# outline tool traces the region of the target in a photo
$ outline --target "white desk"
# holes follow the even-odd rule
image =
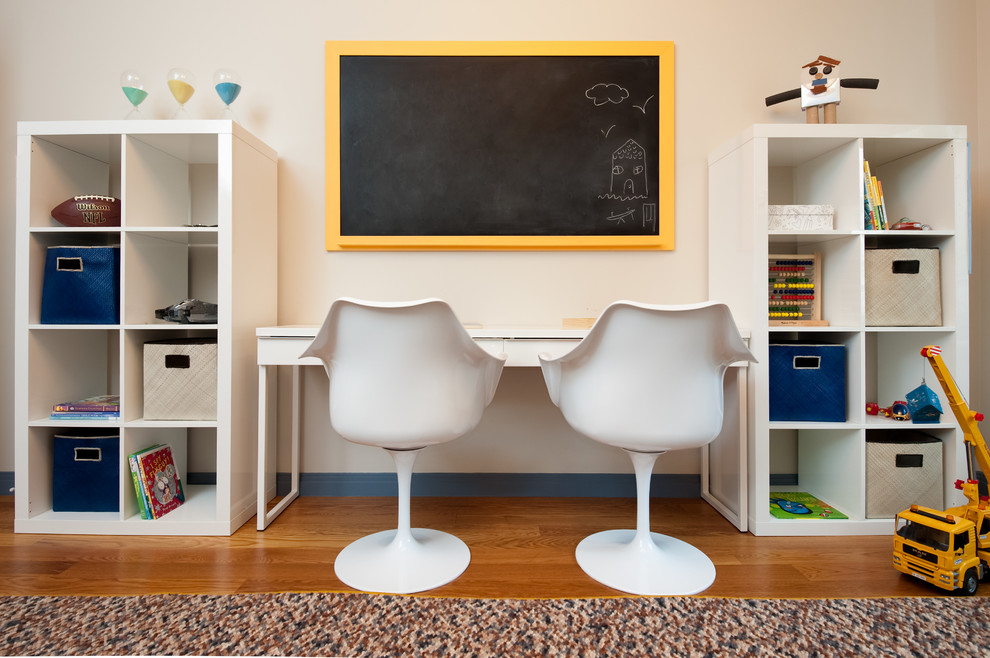
[[[258,413],[257,528],[262,531],[299,495],[301,366],[322,366],[322,362],[314,358],[299,358],[318,332],[318,325],[262,327],[256,330],[258,346]],[[267,510],[268,490],[267,449],[269,367],[292,366],[291,471],[291,490],[271,510]],[[557,357],[573,349],[587,333],[588,329],[569,329],[546,327],[516,327],[467,328],[468,332],[478,344],[491,354],[507,354],[506,367],[539,367],[539,353]],[[746,411],[746,367],[738,367],[735,384],[739,392],[739,423],[725,422],[723,432],[729,442],[738,441],[738,452],[733,445],[729,462],[734,462],[738,456],[738,464],[728,463],[733,482],[738,476],[739,485],[738,500],[732,500],[736,493],[734,485],[728,497],[711,486],[710,476],[726,472],[725,468],[711,468],[709,447],[702,448],[702,496],[742,531],[746,530],[747,510]],[[731,418],[727,404],[727,420]]]

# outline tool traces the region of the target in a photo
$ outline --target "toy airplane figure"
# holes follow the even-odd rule
[[[809,81],[806,76],[802,85],[798,88],[765,98],[767,107],[781,102],[801,98],[802,110],[806,112],[806,123],[819,124],[819,107],[823,107],[824,123],[837,123],[836,108],[840,100],[840,87],[876,89],[879,83],[878,79],[868,78],[856,78],[840,79],[835,73],[840,61],[820,54],[816,60],[803,66],[802,69],[807,69],[805,75],[811,77]]]

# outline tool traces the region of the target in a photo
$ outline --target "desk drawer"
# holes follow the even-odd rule
[[[500,338],[474,338],[474,342],[486,352],[497,357],[501,355],[504,351],[504,340]]]
[[[543,353],[548,355],[552,358],[557,358],[571,351],[580,343],[580,339],[506,339],[505,344],[505,351],[508,356],[506,366],[540,366],[539,354]]]
[[[322,366],[322,361],[314,357],[308,357],[304,359],[299,358],[309,345],[312,339],[270,337],[270,338],[258,338],[258,366],[278,365],[313,365]]]
[[[580,343],[580,337],[572,338],[507,338],[487,337],[474,337],[475,342],[487,352],[497,356],[503,353],[507,355],[506,365],[514,367],[539,367],[539,353],[545,353],[555,358],[567,353]],[[308,346],[312,339],[307,337],[281,336],[279,337],[259,337],[257,360],[259,366],[284,365],[322,365],[321,361],[312,357],[302,359],[298,358]]]

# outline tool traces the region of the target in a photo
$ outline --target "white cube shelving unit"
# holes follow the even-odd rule
[[[893,520],[866,517],[866,442],[875,431],[921,430],[942,440],[946,507],[964,502],[952,482],[967,475],[963,438],[936,378],[920,354],[921,346],[942,345],[943,355],[960,390],[969,391],[968,274],[969,270],[968,151],[965,127],[954,126],[756,124],[709,155],[709,297],[728,303],[739,326],[751,332],[750,347],[758,361],[749,368],[749,528],[756,535],[844,535],[893,533]],[[770,422],[769,413],[768,344],[787,340],[843,344],[846,348],[846,420],[842,422]],[[875,248],[938,248],[940,257],[942,326],[867,326],[864,251]],[[821,313],[828,326],[775,326],[768,321],[767,254],[802,254],[820,253],[822,262]],[[888,406],[919,385],[923,376],[940,397],[944,413],[938,424],[918,425],[866,414],[867,402]],[[777,519],[770,514],[769,497],[774,490],[801,490],[821,498],[849,516],[848,520]],[[906,217],[931,225],[927,231],[884,231],[864,229],[864,159],[881,181],[890,222]],[[832,230],[768,231],[768,205],[831,205],[836,209]],[[774,472],[775,450],[796,455],[796,484],[777,486]]]
[[[118,121],[18,122],[17,157],[15,339],[15,532],[174,535],[229,535],[252,517],[255,511],[257,392],[255,327],[276,324],[277,238],[277,155],[272,149],[233,121],[209,120],[157,121]],[[107,325],[56,325],[39,323],[46,248],[71,244],[121,247],[120,324]],[[215,337],[218,345],[217,420],[151,421],[143,419],[143,346],[146,341],[186,337]],[[54,433],[67,428],[96,426],[120,431],[119,509],[113,512],[54,512],[52,508]],[[155,442],[171,445],[186,494],[186,504],[157,520],[141,520],[126,456]],[[121,198],[122,214],[120,227],[67,228],[50,217],[51,210],[63,200],[84,193]],[[121,395],[121,418],[113,421],[51,421],[49,417],[53,403],[106,393]],[[155,319],[155,311],[187,298],[218,303],[217,324],[180,324]],[[197,471],[216,474],[200,483],[189,483],[190,461]]]

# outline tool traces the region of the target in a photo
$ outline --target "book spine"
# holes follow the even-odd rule
[[[115,420],[119,419],[119,413],[113,412],[74,413],[70,412],[54,412],[49,416],[50,420]]]
[[[128,459],[132,476],[133,486],[134,484],[140,515],[142,519],[148,519],[149,517],[140,477],[137,458],[136,455],[130,455]]]
[[[883,199],[882,189],[882,185],[879,179],[871,174],[871,172],[868,161],[864,160],[864,178],[866,189],[866,195],[870,208],[871,217],[874,230],[886,230],[889,228]]]
[[[866,203],[869,211],[870,229],[875,230],[879,230],[879,224],[871,188],[871,181],[872,177],[868,161],[864,160],[864,192]]]
[[[864,181],[863,193],[864,203],[864,230],[874,230],[874,219],[872,209],[869,198],[868,187]]]
[[[881,181],[877,179],[877,190],[879,201],[879,205],[884,228],[889,230],[889,223],[887,218]]]
[[[119,412],[119,404],[101,404],[97,403],[91,404],[70,404],[60,403],[53,406],[53,411],[58,412]]]
[[[871,179],[871,194],[877,218],[878,228],[885,231],[886,227],[885,221],[880,204],[878,190],[877,186],[878,182],[877,178],[874,175]]]

